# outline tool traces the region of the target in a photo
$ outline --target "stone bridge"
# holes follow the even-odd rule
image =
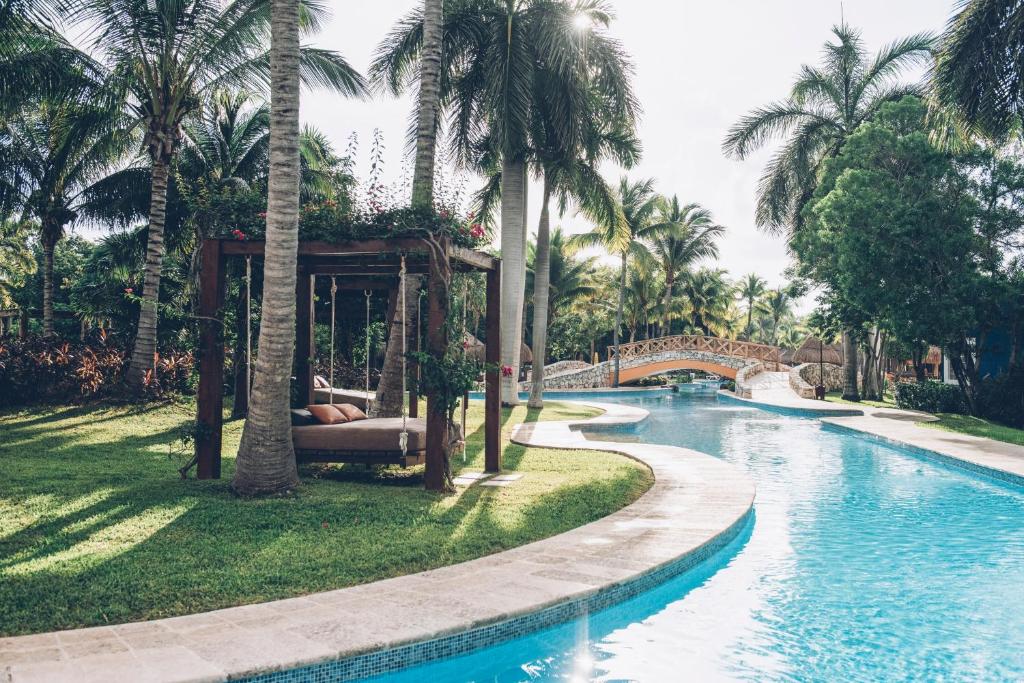
[[[650,376],[678,370],[700,370],[735,379],[738,371],[747,366],[759,363],[767,370],[779,369],[782,351],[777,347],[701,335],[680,335],[645,340],[620,345],[620,385]],[[608,361],[582,368],[569,368],[545,374],[545,389],[570,389],[612,387],[615,352],[614,347],[608,347]]]

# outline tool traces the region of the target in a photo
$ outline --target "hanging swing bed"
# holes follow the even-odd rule
[[[500,261],[484,253],[459,247],[442,237],[429,242],[416,238],[396,238],[336,243],[300,242],[298,250],[296,305],[296,353],[293,368],[300,406],[317,403],[312,360],[317,354],[313,332],[315,278],[330,277],[332,310],[337,295],[370,296],[374,290],[387,290],[394,309],[403,307],[404,278],[421,274],[427,289],[427,351],[440,359],[448,345],[445,330],[448,302],[430,283],[430,275],[443,269],[437,259],[445,259],[453,272],[484,272],[487,276],[487,360],[491,369],[486,374],[485,431],[485,469],[490,472],[500,471],[499,333],[500,305]],[[446,417],[428,394],[426,421],[414,417],[418,398],[412,389],[408,399],[413,412],[396,418],[373,418],[333,425],[292,427],[298,460],[309,462],[353,462],[408,465],[425,462],[425,488],[440,489],[445,485]],[[200,372],[196,448],[198,478],[220,478],[224,349],[222,315],[226,258],[263,259],[264,242],[207,238],[202,245],[200,316]],[[329,402],[340,403],[331,391]],[[403,319],[403,328],[412,323]]]

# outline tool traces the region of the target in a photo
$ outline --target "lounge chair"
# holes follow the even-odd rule
[[[314,424],[293,426],[292,431],[297,462],[361,463],[366,464],[394,464],[406,467],[423,463],[425,458],[426,440],[426,421],[419,418],[407,418],[404,425],[408,434],[407,451],[403,456],[399,444],[399,437],[403,429],[402,417],[392,418],[374,418],[334,424]]]

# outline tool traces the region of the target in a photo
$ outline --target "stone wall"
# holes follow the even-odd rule
[[[790,387],[803,398],[814,398],[814,388],[819,382],[819,363],[808,363],[797,366],[790,371]],[[826,391],[841,391],[843,387],[843,367],[826,363],[823,367]]]
[[[764,365],[760,362],[752,362],[740,369],[737,373],[735,381],[735,394],[739,397],[748,399],[752,398],[752,390],[749,385],[750,379],[765,371]]]
[[[591,364],[580,360],[563,360],[545,366],[545,377],[558,375],[568,371],[574,371],[586,369],[592,367]]]
[[[550,377],[546,373],[544,383],[545,389],[578,389],[610,387],[614,365],[611,361],[606,361],[595,365],[586,367],[577,371],[565,371]],[[648,355],[638,358],[624,359],[620,365],[620,370],[657,363],[681,360],[690,360],[719,365],[738,370],[750,364],[749,360],[702,351],[685,351],[677,350]],[[530,382],[525,382],[521,384],[521,391],[529,391],[531,386]]]

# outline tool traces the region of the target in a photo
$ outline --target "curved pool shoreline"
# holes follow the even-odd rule
[[[333,681],[366,678],[478,650],[625,601],[684,572],[716,554],[751,523],[754,483],[743,471],[708,455],[680,447],[587,440],[579,431],[580,426],[625,426],[646,420],[646,411],[619,405],[587,403],[607,412],[589,420],[530,423],[515,427],[514,442],[544,448],[606,450],[644,462],[654,472],[655,484],[634,503],[605,517],[562,534],[477,559],[432,570],[323,593],[160,620],[0,639],[0,669],[4,682],[107,680],[211,681],[246,679],[274,683],[326,677]]]

